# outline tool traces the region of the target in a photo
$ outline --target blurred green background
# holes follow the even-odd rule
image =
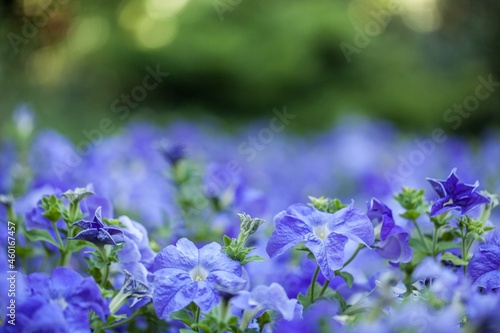
[[[358,113],[391,120],[407,131],[426,132],[438,126],[453,131],[443,119],[445,111],[474,93],[480,76],[500,81],[499,17],[500,2],[492,0],[401,0],[397,1],[341,0],[337,1],[189,0],[131,0],[125,1],[3,0],[0,14],[1,57],[0,72],[0,113],[5,120],[16,106],[24,102],[36,111],[38,123],[43,127],[51,126],[75,138],[80,138],[82,130],[97,127],[103,117],[116,117],[112,109],[113,102],[143,82],[148,66],[170,74],[141,101],[132,107],[126,120],[149,119],[160,122],[179,117],[201,120],[213,115],[229,126],[243,124],[252,119],[271,117],[272,109],[286,106],[290,113],[301,115],[301,121],[291,123],[296,131],[313,131],[328,128],[340,115]],[[485,128],[500,125],[500,91],[494,91],[455,132],[475,135]],[[346,58],[346,50],[353,52]]]

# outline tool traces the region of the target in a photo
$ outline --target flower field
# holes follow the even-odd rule
[[[268,122],[258,122],[226,132],[216,121],[203,123],[179,121],[164,125],[135,121],[109,134],[97,129],[85,131],[82,141],[73,141],[54,130],[37,128],[33,112],[24,107],[16,110],[8,132],[0,140],[0,245],[0,308],[0,320],[6,332],[448,332],[500,332],[500,239],[498,210],[500,141],[498,133],[487,133],[473,143],[438,128],[427,136],[405,136],[389,123],[346,117],[330,130],[304,136],[285,130],[288,122],[299,121],[282,109]]]

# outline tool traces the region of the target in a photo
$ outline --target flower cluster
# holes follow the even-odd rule
[[[189,124],[175,123],[167,131],[145,124],[133,124],[120,133],[103,139],[86,157],[68,155],[73,144],[57,132],[36,132],[31,119],[18,134],[0,145],[0,219],[7,227],[0,229],[0,244],[7,250],[0,252],[0,306],[9,311],[0,313],[0,321],[7,332],[315,332],[494,332],[499,325],[500,287],[500,235],[496,212],[499,198],[481,189],[500,191],[496,165],[470,165],[475,154],[488,154],[499,138],[486,139],[483,150],[474,153],[464,142],[450,140],[440,146],[439,163],[431,160],[406,178],[388,170],[399,170],[386,164],[396,133],[366,124],[355,138],[347,125],[307,140],[285,135],[253,156],[250,166],[243,152],[232,154],[235,138],[217,134]],[[487,182],[470,185],[462,179],[475,180],[477,174]],[[453,170],[445,181],[424,177],[444,175]],[[332,197],[308,197],[312,193],[336,194]],[[460,165],[461,179],[453,165]],[[27,120],[30,110],[21,110]]]

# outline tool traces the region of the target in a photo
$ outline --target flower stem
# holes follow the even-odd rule
[[[108,251],[106,245],[101,245],[103,246],[97,246],[98,249],[105,264],[104,269],[103,267],[104,273],[100,275],[102,276],[101,285],[102,287],[106,288],[106,286],[105,286],[109,276],[110,266],[109,256]]]
[[[357,248],[350,258],[346,261],[340,270],[342,270],[343,269],[353,261],[362,248],[364,248],[364,245],[360,244],[359,244]]]
[[[410,220],[412,221],[416,229],[423,244],[428,253],[428,254],[432,254],[424,237],[418,225],[418,224],[415,219]]]
[[[71,253],[69,249],[70,240],[68,239],[66,242],[66,243],[63,250],[62,249],[61,256],[59,266],[66,266],[69,261],[71,257]],[[69,226],[68,229],[68,233],[67,238],[71,238],[73,235],[73,227]]]
[[[229,309],[229,303],[228,299],[224,298],[223,299],[220,304],[220,318],[221,326],[224,326],[226,319],[227,313]],[[221,327],[221,331],[223,328],[224,327]]]
[[[15,223],[17,222],[17,216],[15,212],[13,204],[6,204],[5,206],[7,211],[7,215],[8,221]]]
[[[254,317],[256,313],[256,311],[247,309],[248,310],[244,310],[242,318],[239,327],[241,331],[245,331],[251,321]]]
[[[311,281],[310,288],[310,302],[313,303],[314,301],[314,291],[317,278],[319,274],[320,268],[321,267],[317,266],[312,279]]]
[[[115,328],[121,326],[130,322],[135,318],[142,313],[142,308],[139,309],[129,317],[121,321],[105,326],[102,327],[103,330],[107,330],[113,328]]]
[[[123,290],[120,290],[111,301],[109,305],[109,309],[111,314],[113,314],[117,312],[119,310],[126,300],[128,296],[128,295],[123,292]]]
[[[321,297],[327,289],[330,283],[330,280],[326,280],[325,283],[322,288],[318,297]]]
[[[461,241],[462,249],[462,260],[467,261],[468,253],[466,243],[467,235],[468,235],[466,231],[464,232],[462,228],[462,237]],[[466,270],[467,268],[464,264],[463,269],[464,277],[466,274]]]
[[[435,225],[434,227],[433,235],[432,248],[432,253],[431,253],[434,258],[436,255],[436,246],[438,234],[438,229]]]
[[[57,226],[57,222],[52,222],[53,227],[57,238],[59,243],[59,247],[60,251],[64,248],[64,244],[63,243]]]

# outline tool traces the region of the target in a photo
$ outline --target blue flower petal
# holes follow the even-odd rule
[[[349,239],[342,235],[331,232],[324,241],[315,236],[309,238],[305,243],[305,244],[314,255],[323,275],[328,279],[331,280],[335,277],[334,271],[342,267],[344,260],[344,248]]]
[[[288,215],[292,215],[303,220],[307,219],[310,215],[315,209],[312,207],[308,205],[301,203],[296,203],[291,205],[287,208],[286,212]]]
[[[325,239],[325,246],[328,263],[330,270],[334,271],[342,267],[344,262],[344,252],[345,246],[348,242],[348,238],[340,234],[332,233]]]
[[[260,285],[254,288],[252,292],[242,291],[235,297],[231,301],[233,306],[238,309],[245,310],[249,309],[254,311],[253,315],[256,317],[260,316],[265,310],[273,310],[281,314],[284,319],[289,321],[295,318],[300,318],[302,315],[302,307],[298,304],[296,299],[289,299],[286,292],[282,286],[276,283],[273,283],[269,286]]]
[[[263,308],[262,310],[267,309],[274,310],[278,312],[282,315],[284,319],[289,321],[293,319],[295,314],[295,308],[297,303],[297,299],[289,299],[283,287],[277,283],[272,283],[269,287],[265,286],[258,286],[254,288],[251,294],[251,302],[260,303]]]
[[[245,290],[241,290],[236,296],[231,299],[231,304],[235,307],[242,310],[245,309],[252,309],[256,307],[255,303],[250,304],[251,295],[250,291]]]
[[[290,248],[306,240],[308,234],[312,234],[312,227],[305,222],[292,216],[286,215],[281,218],[276,225],[276,230],[272,234],[267,245],[266,250],[268,254],[271,258],[280,255]]]
[[[435,200],[431,209],[431,216],[435,216],[450,210],[455,209],[459,210],[462,215],[466,214],[471,210],[480,205],[488,203],[490,200],[475,191],[479,185],[477,181],[473,185],[461,183],[455,173],[457,169],[453,169],[449,177],[445,180],[427,179],[440,198]]]
[[[65,309],[64,314],[69,329],[68,330],[69,332],[82,333],[88,333],[90,325],[89,315],[88,311],[84,311],[78,306],[70,306]],[[100,318],[104,321],[105,317],[104,316]]]
[[[374,243],[374,230],[371,222],[363,211],[355,208],[351,205],[336,212],[330,216],[327,222],[327,225],[330,230],[336,233],[342,234],[350,239],[368,246]]]
[[[484,289],[483,291],[486,292],[495,292],[500,289],[500,270],[496,270],[487,272],[487,273],[482,275],[475,280],[473,284],[473,287],[480,287]]]
[[[99,228],[94,240],[91,242],[93,242],[99,245],[117,245],[117,241],[113,238],[107,230],[106,228]],[[93,229],[88,229],[91,230]]]
[[[198,263],[198,250],[194,244],[186,238],[183,238],[177,241],[176,246],[172,245],[167,246],[160,252],[156,256],[154,260],[153,267],[153,272],[154,272],[162,268],[181,268],[188,271],[195,267]]]
[[[52,283],[50,278],[47,274],[43,273],[33,273],[27,276],[27,281],[30,288],[36,293],[42,295],[47,298],[51,298],[54,293],[59,293],[59,290],[54,292],[51,287],[51,283]]]
[[[500,268],[500,248],[494,245],[485,245],[480,247],[479,251],[474,254],[469,263],[467,270],[469,276],[474,283],[481,275],[488,273],[487,272],[499,270]]]
[[[182,309],[188,305],[195,299],[197,291],[197,283],[190,278],[189,274],[180,274],[170,275],[164,276],[164,275],[155,277],[153,296],[153,303],[158,317],[163,319],[168,317],[171,313]]]
[[[111,235],[124,235],[123,230],[119,228],[113,227],[105,227],[104,229]]]
[[[81,220],[74,223],[72,224],[79,227],[83,229],[88,229],[93,227],[93,226],[92,222],[84,220]]]
[[[102,298],[100,289],[92,278],[85,278],[79,286],[73,289],[71,289],[69,294],[67,297],[67,302],[86,310],[91,309],[103,320],[105,320],[105,316],[109,314],[109,309],[108,307]]]
[[[33,313],[28,325],[27,324],[24,330],[26,332],[69,332],[71,331],[64,314],[61,308],[57,304],[45,303],[41,308],[37,309],[35,313]],[[75,332],[83,332],[80,330],[75,330]],[[87,330],[88,332],[88,325]]]
[[[238,276],[228,272],[222,271],[212,271],[207,277],[206,281],[212,283],[217,290],[228,293],[234,294],[244,288],[247,282],[247,281]]]
[[[426,179],[430,184],[431,186],[438,195],[438,196],[443,197],[446,195],[445,191],[446,191],[441,181],[434,179],[430,178],[426,178]]]
[[[213,242],[206,245],[199,250],[199,264],[208,271],[211,272],[220,271],[229,272],[238,276],[241,276],[241,265],[238,261],[230,259],[226,254],[221,251],[221,246],[217,243]]]
[[[56,294],[60,295],[64,295],[72,289],[77,287],[83,280],[82,276],[76,272],[70,269],[63,267],[58,267],[53,270],[51,277],[51,283],[52,289]]]
[[[412,248],[408,244],[409,239],[410,235],[406,232],[400,232],[394,231],[383,241],[379,245],[380,249],[379,247],[376,251],[383,257],[390,260],[395,263],[399,263],[400,262],[405,263],[411,261],[413,254]]]
[[[204,312],[208,312],[216,305],[221,301],[221,297],[217,290],[213,289],[213,288],[208,282],[204,281],[198,281],[197,284],[197,290],[196,295],[194,301],[200,308]]]

